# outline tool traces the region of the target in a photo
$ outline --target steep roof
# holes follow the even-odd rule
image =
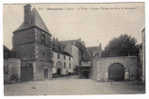
[[[72,57],[74,57],[72,55],[65,51],[59,51],[53,50],[54,52],[59,53],[65,55]]]
[[[45,24],[37,10],[34,8],[33,7],[32,14],[32,22],[33,20],[32,24],[38,27],[47,32],[49,32],[48,29]]]
[[[28,28],[34,26],[35,26],[43,30],[44,31],[49,33],[48,29],[45,24],[37,10],[34,8],[33,8],[31,12],[31,24],[25,24],[23,21],[22,25],[20,25],[18,29],[15,31],[17,31]]]
[[[97,46],[93,46],[95,47],[87,47],[87,50],[90,56],[92,56],[93,53],[99,51],[99,47]]]

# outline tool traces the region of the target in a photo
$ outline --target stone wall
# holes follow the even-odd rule
[[[15,31],[13,37],[13,47],[15,48],[20,45],[25,45],[23,44],[31,43],[35,41],[35,29],[31,28],[28,28],[30,29],[19,31]]]
[[[48,62],[36,61],[34,64],[34,72],[33,70],[34,74],[34,80],[41,80],[48,79],[52,79],[52,64]],[[44,73],[45,69],[49,70],[48,71],[48,75],[46,75]],[[45,78],[45,76],[49,77],[47,78]]]
[[[20,80],[21,74],[21,63],[20,59],[14,58],[9,58],[8,60],[4,60],[4,81],[7,82],[8,82],[12,80],[12,76],[16,75],[14,76],[16,76],[18,80]]]
[[[93,65],[91,74],[91,78],[98,81],[107,81],[109,80],[108,76],[108,72],[109,66],[115,63],[118,63],[123,65],[125,69],[125,80],[136,80],[137,76],[137,57],[133,56],[123,56],[125,57],[121,56],[123,57],[109,57],[101,58],[97,57],[99,58],[94,58],[92,62],[93,62]]]
[[[35,33],[34,29],[30,29],[26,30],[23,30],[18,32],[18,31],[14,33],[13,38],[13,48],[16,52],[16,55],[17,57],[22,59],[23,58],[33,58],[34,57],[34,53],[35,45],[34,46],[35,38]]]
[[[21,75],[22,81],[35,80],[41,80],[48,79],[52,79],[52,64],[48,62],[42,61],[23,61],[22,64],[22,70]],[[45,69],[49,70],[48,71],[47,75],[44,74]],[[29,66],[30,63],[30,68]]]

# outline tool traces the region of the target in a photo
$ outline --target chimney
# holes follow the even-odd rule
[[[31,24],[31,5],[30,4],[26,4],[24,7],[24,23],[27,24]]]

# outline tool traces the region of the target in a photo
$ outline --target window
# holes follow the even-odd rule
[[[46,55],[44,51],[42,54],[44,57]]]
[[[46,38],[44,34],[41,34],[41,44],[44,44],[45,46],[46,42],[46,40],[45,42]]]
[[[69,60],[71,60],[71,57],[69,57]]]
[[[66,57],[64,54],[64,59],[65,61]]]
[[[64,70],[66,67],[66,63],[64,61]]]
[[[60,58],[60,54],[58,52],[57,57],[59,60]]]
[[[71,64],[69,62],[69,68],[71,68]]]

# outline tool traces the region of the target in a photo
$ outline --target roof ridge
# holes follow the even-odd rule
[[[23,30],[24,29],[29,28],[33,26],[35,26],[48,33],[50,33],[47,27],[44,22],[39,13],[36,9],[37,8],[32,8],[31,13],[31,23],[29,24],[25,24],[24,20],[23,22],[15,31]],[[25,12],[24,11],[24,13],[25,13]]]
[[[45,23],[41,17],[39,13],[36,9],[37,8],[33,8],[31,12],[32,16],[31,14],[32,20],[33,21],[32,24],[47,32],[49,32],[49,31],[46,25],[45,24]]]

